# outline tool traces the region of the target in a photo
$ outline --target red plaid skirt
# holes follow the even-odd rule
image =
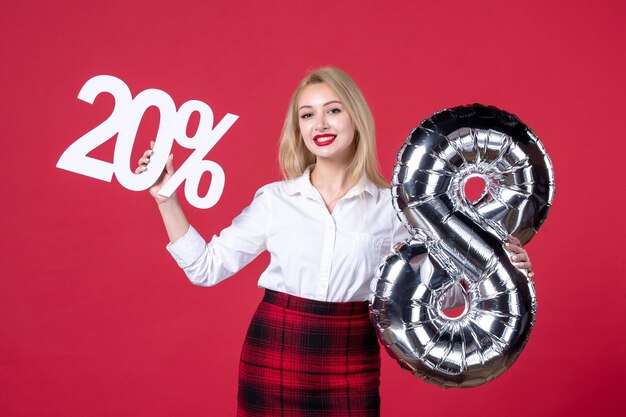
[[[380,416],[379,380],[380,368],[380,358],[378,341],[370,321],[367,302],[332,303],[310,300],[268,290],[265,295],[253,318],[242,349],[239,373],[238,416],[275,416],[286,417],[309,416]]]

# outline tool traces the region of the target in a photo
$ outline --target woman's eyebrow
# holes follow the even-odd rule
[[[336,103],[340,104],[342,103],[338,100],[334,100],[327,102],[322,105],[325,106],[326,106],[330,104]],[[311,108],[314,106],[310,105],[303,105],[299,107],[298,110],[300,110],[304,108]]]

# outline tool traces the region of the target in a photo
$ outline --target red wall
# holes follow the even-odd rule
[[[217,206],[203,211],[187,205],[188,218],[208,238],[230,223],[262,184],[279,179],[276,158],[277,140],[291,92],[308,69],[328,63],[346,69],[360,84],[376,117],[381,166],[390,175],[397,149],[413,127],[438,109],[476,102],[492,104],[518,115],[543,141],[555,165],[557,191],[553,208],[542,230],[528,246],[535,267],[539,307],[536,325],[527,347],[515,365],[497,380],[475,389],[445,391],[414,378],[385,356],[381,388],[383,416],[454,415],[477,416],[579,416],[608,413],[619,408],[624,376],[624,205],[624,141],[625,7],[622,1],[362,1],[328,2],[194,1],[77,2],[60,0],[4,3],[0,14],[2,101],[2,184],[0,314],[0,414],[4,416],[233,416],[239,351],[249,319],[262,293],[255,283],[268,259],[263,256],[231,280],[209,290],[191,286],[165,250],[166,236],[150,195],[55,168],[59,157],[68,146],[107,117],[114,105],[111,97],[100,97],[93,106],[75,98],[85,82],[98,73],[122,78],[134,94],[151,87],[166,91],[178,105],[193,98],[210,104],[218,120],[228,112],[240,117],[207,157],[222,166],[226,175],[225,191]],[[158,124],[158,111],[150,109],[141,126],[134,153],[146,147]],[[110,162],[114,151],[112,139],[92,154]],[[175,147],[178,165],[189,152]]]

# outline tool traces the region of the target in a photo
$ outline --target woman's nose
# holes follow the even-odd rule
[[[328,127],[328,122],[326,117],[324,113],[323,113],[316,118],[316,124],[315,126],[318,131],[323,131],[329,128]]]

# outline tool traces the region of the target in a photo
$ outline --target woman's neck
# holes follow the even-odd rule
[[[318,191],[322,197],[329,211],[332,212],[336,204],[355,184],[353,184],[348,171],[348,164],[342,163],[336,163],[329,161],[318,159],[314,168],[310,175],[310,179],[312,184]]]

